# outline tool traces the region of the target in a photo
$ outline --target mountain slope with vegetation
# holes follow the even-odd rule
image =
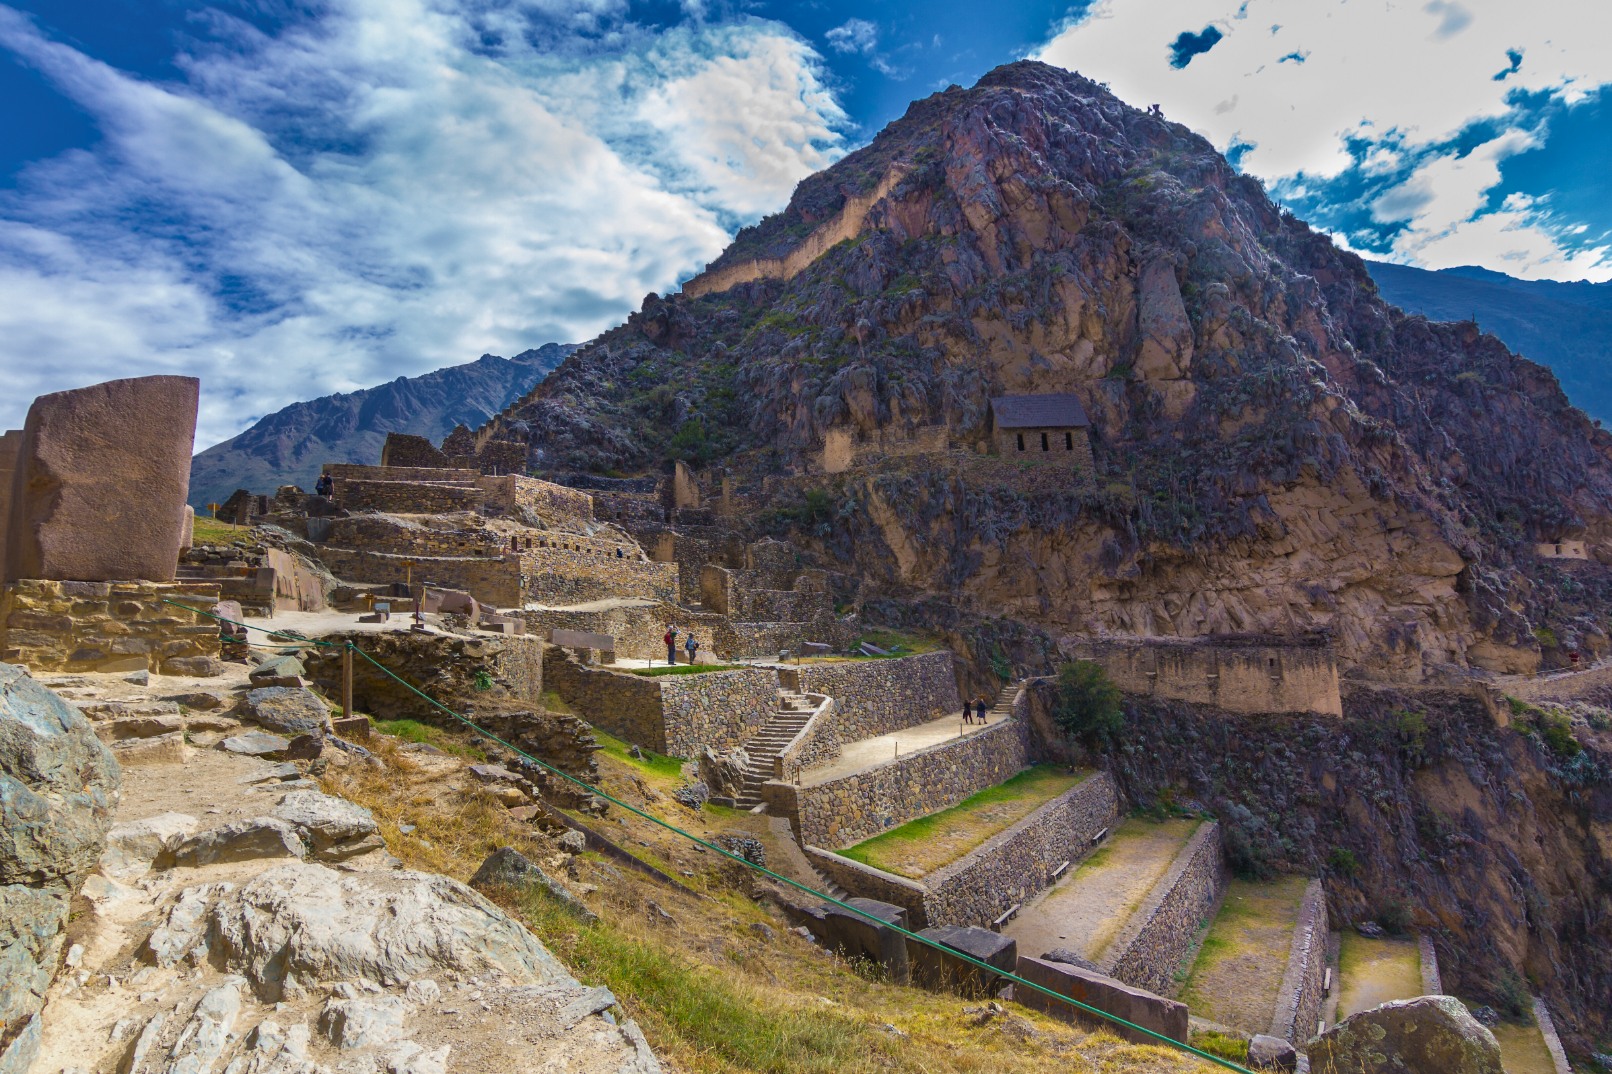
[[[1498,272],[1471,266],[1434,271],[1378,262],[1365,263],[1385,299],[1404,310],[1442,321],[1474,321],[1503,340],[1513,350],[1550,367],[1570,399],[1594,418],[1612,421],[1612,306],[1612,283],[1566,282],[1518,279]]]

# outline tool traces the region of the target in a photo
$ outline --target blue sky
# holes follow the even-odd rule
[[[1558,0],[1117,0],[1010,4],[817,1],[803,4],[677,0],[0,0],[0,424],[16,426],[33,394],[123,375],[181,371],[203,376],[202,447],[292,401],[555,340],[582,340],[617,322],[650,291],[667,291],[721,251],[734,229],[782,206],[795,182],[861,144],[915,98],[1028,55],[1079,70],[1203,133],[1293,209],[1361,253],[1434,268],[1473,263],[1532,278],[1612,279],[1612,200],[1604,196],[1612,146],[1612,4]]]

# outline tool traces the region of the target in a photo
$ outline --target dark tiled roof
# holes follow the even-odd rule
[[[1056,393],[1054,394],[1017,395],[992,398],[991,404],[995,425],[997,429],[1086,427],[1090,424],[1080,400],[1074,394]]]

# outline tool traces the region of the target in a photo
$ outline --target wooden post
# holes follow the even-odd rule
[[[352,700],[353,690],[353,655],[351,645],[343,649],[343,676],[342,695],[343,719],[351,719],[353,712]]]

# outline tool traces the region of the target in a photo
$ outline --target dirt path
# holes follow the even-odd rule
[[[1103,847],[1023,910],[1002,932],[1018,941],[1020,953],[1037,957],[1049,950],[1063,946],[1094,962],[1098,961],[1201,822],[1196,820],[1151,821],[1134,817],[1122,823]]]
[[[802,785],[812,785],[840,777],[862,769],[885,763],[919,750],[985,730],[981,725],[963,725],[960,714],[953,714],[895,732],[862,740],[843,746],[840,757],[830,763],[807,770],[802,776]]]
[[[1178,997],[1194,1014],[1252,1034],[1269,1032],[1277,997],[1286,967],[1298,914],[1308,880],[1295,875],[1268,884],[1234,880],[1194,962],[1187,983]]]

